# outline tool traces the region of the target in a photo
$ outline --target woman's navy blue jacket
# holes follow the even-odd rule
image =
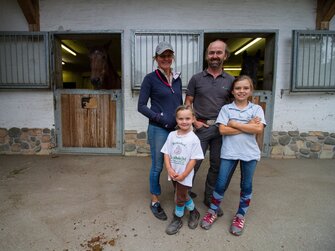
[[[138,111],[149,119],[149,123],[170,130],[174,130],[176,125],[175,112],[177,107],[182,104],[182,84],[180,76],[175,74],[172,81],[172,89],[164,83],[157,75],[158,72],[163,80],[167,82],[165,76],[158,70],[157,72],[155,71],[146,75],[142,83],[138,103]],[[148,102],[150,98],[150,107],[148,107]]]

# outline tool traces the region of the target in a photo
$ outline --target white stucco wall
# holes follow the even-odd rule
[[[207,32],[221,32],[255,30],[279,30],[276,70],[274,97],[274,111],[273,130],[287,131],[291,130],[308,131],[315,130],[335,132],[335,113],[332,108],[335,104],[335,95],[323,94],[289,94],[291,61],[291,38],[293,29],[315,29],[315,18],[316,0],[291,0],[287,1],[275,0],[270,1],[264,0],[239,0],[231,1],[211,0],[206,2],[201,0],[183,1],[172,0],[167,2],[127,0],[119,1],[100,0],[95,2],[83,0],[60,0],[56,1],[48,0],[41,0],[40,5],[40,25],[41,31],[69,30],[76,31],[123,30],[123,46],[122,50],[123,62],[124,99],[128,104],[124,107],[125,117],[124,125],[126,130],[146,131],[147,120],[137,112],[137,95],[131,92],[131,29],[186,30],[203,30]],[[22,15],[16,13],[15,4],[7,4],[11,12],[3,11],[2,15],[10,15],[13,11],[19,22],[12,26],[8,23],[5,29],[10,30],[26,29],[22,23]],[[4,118],[0,118],[0,126],[15,126],[20,127],[23,121],[15,119],[18,115],[14,117],[5,117],[8,122],[4,123]],[[0,93],[0,107],[2,107],[6,99],[2,98],[9,93]],[[52,99],[52,95],[48,93],[44,93],[48,98],[43,99],[48,105]],[[37,108],[46,104],[41,101],[35,100]],[[8,108],[15,112],[19,112],[16,106],[12,105]],[[42,122],[51,118],[42,113]],[[4,30],[3,22],[0,26],[0,30]],[[17,100],[21,105],[26,101]],[[53,120],[45,124],[52,125]],[[11,1],[1,0],[1,3]],[[39,119],[34,119],[33,125]],[[49,113],[54,113],[52,108]]]
[[[19,127],[20,128],[54,128],[54,114],[52,93],[44,91],[24,91],[26,92],[18,91],[2,91],[0,94],[0,127],[3,128]]]
[[[54,118],[53,99],[53,95],[51,91],[33,91],[29,90],[21,91],[16,90],[12,91],[7,90],[5,91],[0,89],[0,128],[10,128],[14,127],[23,128],[54,128]],[[27,22],[17,2],[12,0],[0,0],[0,31],[28,31],[29,29]]]

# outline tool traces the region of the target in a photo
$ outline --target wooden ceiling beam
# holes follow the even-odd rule
[[[317,0],[317,4],[316,23],[316,29],[322,29],[329,30],[329,23],[335,14],[335,1],[333,0]]]
[[[17,0],[18,3],[26,19],[29,26],[29,31],[40,31],[40,27],[39,10],[39,0]]]

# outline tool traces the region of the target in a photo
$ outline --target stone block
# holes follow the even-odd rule
[[[11,145],[11,149],[9,149],[13,152],[17,153],[21,151],[21,144],[17,143],[15,143]]]
[[[284,157],[292,156],[295,157],[295,151],[292,151],[289,147],[285,147],[284,150]]]
[[[310,150],[306,148],[302,148],[298,151],[302,154],[305,155],[309,155],[310,154]]]
[[[333,151],[322,151],[319,156],[320,159],[331,159],[335,158],[335,155]]]
[[[137,138],[140,139],[146,139],[147,137],[147,136],[146,132],[141,132],[137,134]]]
[[[324,136],[324,133],[321,131],[309,131],[308,134],[310,136],[317,136],[315,137],[320,136]]]
[[[0,138],[3,138],[8,135],[8,133],[7,129],[1,128],[0,129]]]
[[[29,129],[29,135],[32,136],[41,136],[42,134],[42,130],[37,128],[32,128],[34,129]]]
[[[17,138],[20,137],[21,133],[21,130],[19,128],[13,127],[14,128],[10,128],[8,132],[9,136],[13,138]]]
[[[43,134],[50,134],[51,130],[49,128],[45,128],[42,130]]]
[[[319,158],[319,154],[316,152],[311,152],[310,155],[310,159],[318,159]]]
[[[334,151],[334,149],[335,149],[333,145],[328,145],[324,144],[322,147],[322,151]]]
[[[150,149],[146,147],[139,147],[137,150],[138,153],[140,154],[145,153],[146,154],[150,154]]]
[[[50,135],[43,135],[41,139],[42,143],[49,143],[51,138],[50,139]]]
[[[315,136],[307,136],[306,139],[308,141],[314,142],[318,142],[318,138]]]
[[[295,152],[299,151],[299,149],[297,145],[298,144],[291,144],[287,147],[289,147],[291,151]]]
[[[327,137],[324,142],[324,144],[329,145],[335,145],[335,138],[329,137]]]
[[[132,152],[136,150],[136,145],[134,144],[125,144],[124,147],[125,152]]]
[[[0,153],[7,152],[11,151],[10,150],[10,148],[9,144],[1,144],[0,147]]]
[[[278,155],[282,156],[284,151],[284,147],[279,145],[275,146],[274,146],[271,151],[271,156],[274,155],[278,156]]]
[[[127,141],[131,140],[135,141],[137,138],[137,133],[136,132],[134,133],[125,133],[125,140]]]
[[[278,142],[279,140],[280,145],[284,145],[282,146],[288,145],[291,140],[291,137],[287,135],[279,137]]]
[[[26,142],[21,142],[21,149],[30,149],[30,147],[28,143]]]
[[[289,130],[288,135],[292,137],[296,137],[299,136],[299,131],[290,131]]]
[[[321,144],[317,143],[318,142],[315,142],[311,143],[311,144],[310,148],[311,152],[320,152],[322,147]]]

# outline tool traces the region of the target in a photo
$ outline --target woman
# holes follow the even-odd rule
[[[182,104],[182,84],[179,72],[174,74],[171,67],[174,57],[174,51],[172,47],[168,42],[162,41],[156,47],[154,59],[156,61],[158,66],[156,70],[146,75],[142,83],[138,103],[138,111],[148,118],[149,122],[147,134],[150,147],[152,164],[151,163],[150,176],[151,210],[155,217],[161,220],[167,220],[167,217],[159,201],[159,195],[161,194],[160,175],[163,168],[163,153],[160,152],[162,147],[166,140],[169,133],[174,130],[176,125],[175,112],[176,108]],[[150,109],[147,105],[150,98]]]

